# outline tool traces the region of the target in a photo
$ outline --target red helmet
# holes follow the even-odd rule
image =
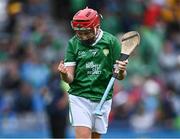
[[[74,30],[84,30],[93,29],[100,25],[100,17],[96,10],[91,9],[89,8],[85,8],[85,9],[78,11],[74,16],[72,22],[71,20],[71,25]]]

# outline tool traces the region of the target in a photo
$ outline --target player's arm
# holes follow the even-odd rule
[[[128,60],[124,61],[116,60],[120,58],[119,57],[121,50],[121,44],[120,44],[118,39],[116,38],[114,38],[113,43],[113,53],[115,66],[114,69],[114,73],[116,73],[116,78],[119,80],[123,80],[126,76],[127,75],[126,68],[127,63],[128,65]]]
[[[74,72],[75,66],[65,66],[63,61],[61,61],[58,67],[59,72],[60,72],[61,77],[64,81],[68,83],[72,83],[74,79]]]
[[[73,82],[74,78],[76,61],[75,63],[76,59],[76,55],[75,51],[76,52],[74,48],[76,46],[72,44],[74,44],[73,39],[70,39],[68,43],[68,47],[66,49],[64,61],[61,61],[59,64],[58,69],[60,73],[60,75],[63,81],[64,80],[67,84],[68,82],[68,84]]]

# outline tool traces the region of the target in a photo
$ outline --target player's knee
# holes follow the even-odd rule
[[[90,138],[91,138],[91,129],[86,127],[76,127],[75,130],[76,134],[76,138],[87,138],[85,139]]]

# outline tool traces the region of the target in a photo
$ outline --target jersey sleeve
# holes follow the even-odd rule
[[[75,66],[76,64],[75,55],[76,57],[75,52],[75,51],[72,44],[72,41],[69,41],[68,44],[68,46],[65,53],[65,61],[64,59],[65,63],[65,66]]]
[[[121,51],[121,45],[117,38],[115,37],[114,36],[113,43],[113,57],[114,55],[113,60],[115,64],[115,61],[119,58]]]

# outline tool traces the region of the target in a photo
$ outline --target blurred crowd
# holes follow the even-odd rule
[[[0,99],[0,126],[3,126],[4,119],[21,116],[30,113],[37,115],[45,112],[50,125],[51,133],[55,137],[64,137],[65,131],[68,124],[68,114],[67,85],[62,82],[58,73],[57,68],[59,61],[63,59],[68,40],[73,34],[70,24],[73,14],[77,11],[87,6],[96,10],[103,15],[101,27],[104,30],[109,32],[118,37],[127,31],[136,30],[140,33],[141,39],[140,45],[135,52],[129,59],[128,72],[127,78],[123,81],[115,81],[112,111],[110,117],[110,123],[117,120],[122,128],[128,127],[138,131],[146,131],[159,128],[176,129],[180,129],[180,7],[180,0],[52,0],[0,0]]]

